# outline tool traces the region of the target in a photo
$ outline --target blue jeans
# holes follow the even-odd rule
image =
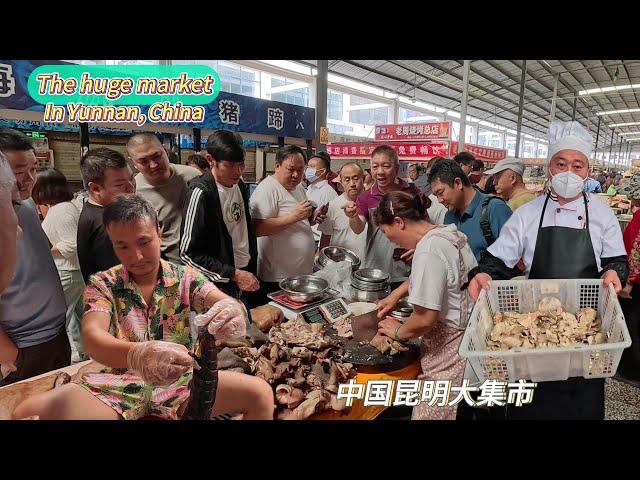
[[[81,341],[81,322],[84,308],[83,299],[83,293],[85,284],[80,270],[59,270],[58,273],[62,286],[67,306],[66,319],[66,326],[69,337],[80,357],[84,358],[85,356]]]

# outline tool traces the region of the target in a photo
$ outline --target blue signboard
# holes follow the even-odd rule
[[[315,110],[311,108],[228,93],[222,91],[214,101],[205,106],[204,122],[175,123],[169,122],[163,124],[157,123],[158,128],[165,125],[209,129],[222,129],[259,134],[313,139],[315,135]],[[54,61],[0,60],[0,109],[11,109],[44,112],[44,106],[34,101],[28,93],[27,83],[30,73],[38,66],[52,64],[65,64],[65,62]],[[142,113],[147,114],[149,106],[141,106]]]

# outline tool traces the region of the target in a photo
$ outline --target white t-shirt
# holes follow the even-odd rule
[[[431,206],[427,209],[427,213],[429,218],[430,223],[438,225],[444,224],[444,220],[447,210],[438,200],[436,196],[432,194],[427,195],[431,201]]]
[[[311,274],[313,270],[313,265],[315,249],[315,242],[309,221],[305,219],[291,225],[276,235],[258,237],[257,241],[258,253],[258,278],[263,281],[277,282],[289,276]],[[299,203],[307,200],[304,188],[300,184],[289,193],[273,176],[269,176],[259,183],[250,199],[250,207],[252,219],[266,219],[285,216],[293,211]]]
[[[228,188],[216,182],[220,199],[223,218],[227,229],[232,239],[234,256],[235,268],[240,269],[246,267],[250,261],[248,234],[242,195],[238,184]]]
[[[412,268],[410,277],[408,301],[412,304],[439,311],[439,320],[446,324],[458,328],[465,328],[473,308],[473,302],[466,291],[460,292],[461,283],[460,278],[459,255],[458,250],[450,241],[433,234],[435,229],[429,232],[418,242],[412,261]],[[465,244],[461,251],[463,261],[468,271],[477,266],[477,262],[469,246]],[[438,228],[453,236],[462,235],[453,224]],[[461,315],[461,295],[467,296],[467,312]]]
[[[83,198],[77,197],[70,201],[58,203],[49,209],[45,218],[41,225],[51,244],[58,247],[58,251],[52,255],[58,271],[71,271],[80,270],[80,266],[77,253],[77,234],[79,218],[83,205]]]
[[[309,185],[307,189],[307,196],[308,200],[315,202],[318,208],[319,208],[333,200],[338,196],[334,189],[329,184],[326,179],[315,184]],[[321,231],[318,225],[313,225],[312,230],[314,235],[315,241],[320,241]]]
[[[353,251],[361,260],[361,264],[364,264],[364,260],[366,249],[367,231],[368,225],[365,223],[365,229],[359,234],[354,233],[349,224],[349,219],[342,208],[348,200],[344,193],[329,202],[328,212],[325,221],[318,227],[321,233],[332,237],[331,241],[331,245],[343,247]]]

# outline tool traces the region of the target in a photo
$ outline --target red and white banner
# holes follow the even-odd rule
[[[475,157],[476,159],[484,161],[496,162],[507,157],[507,150],[490,147],[482,146],[481,145],[465,144],[465,149]],[[453,158],[458,152],[458,142],[451,142],[451,146],[449,154]]]
[[[413,142],[393,143],[389,145],[397,151],[399,157],[407,157],[428,159],[439,156],[447,157],[449,149],[449,142],[444,141],[440,142]],[[380,143],[348,143],[346,144],[332,144],[327,146],[327,153],[332,156],[338,157],[355,158],[369,157],[375,148],[383,144]]]
[[[431,122],[429,123],[395,124],[387,125],[380,125],[375,127],[375,140],[378,142],[387,142],[421,140],[446,139],[450,139],[451,126],[451,122]]]

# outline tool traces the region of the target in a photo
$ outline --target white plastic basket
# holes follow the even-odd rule
[[[604,290],[601,280],[581,279],[491,281],[490,291],[482,291],[474,307],[458,353],[466,358],[481,382],[487,379],[513,382],[523,378],[534,382],[564,380],[570,377],[601,378],[613,376],[617,370],[623,350],[632,344],[618,298],[612,286]],[[576,344],[570,346],[531,349],[519,348],[502,351],[489,351],[486,347],[493,325],[492,315],[498,311],[531,312],[536,311],[539,300],[546,296],[554,296],[560,300],[564,310],[575,314],[579,309],[589,307],[596,309],[602,320],[602,330],[608,333],[607,343],[594,345]]]

